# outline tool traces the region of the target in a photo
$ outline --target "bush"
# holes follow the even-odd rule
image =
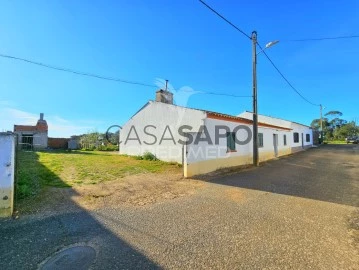
[[[153,154],[149,152],[145,152],[142,157],[143,157],[144,160],[149,160],[154,161],[158,160],[156,156]]]

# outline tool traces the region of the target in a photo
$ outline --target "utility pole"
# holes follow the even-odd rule
[[[323,126],[322,111],[322,106],[320,103],[320,124],[321,130],[320,128],[321,132],[321,144],[324,142],[323,137]]]
[[[256,72],[257,66],[257,54],[256,50],[257,40],[257,32],[253,31],[251,36],[252,42],[252,56],[253,78],[253,165],[255,166],[259,166],[258,149],[258,120],[257,101],[257,76]]]

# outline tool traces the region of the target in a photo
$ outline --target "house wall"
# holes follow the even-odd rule
[[[311,128],[306,126],[295,123],[292,123],[291,126],[292,129],[290,141],[291,141],[291,152],[294,153],[300,151],[301,151],[310,147],[313,145],[313,133]],[[295,143],[294,140],[294,133],[296,133],[296,131],[299,135],[299,142]],[[306,142],[306,134],[309,134],[310,136],[310,141],[308,142]],[[302,136],[303,133],[303,138]]]
[[[48,137],[47,132],[36,132],[34,136],[34,142],[33,140],[34,149],[36,150],[43,149],[48,147]]]
[[[313,145],[313,134],[312,129],[308,126],[286,120],[281,119],[273,117],[262,115],[258,115],[258,121],[260,122],[274,125],[288,128],[292,129],[292,134],[288,136],[287,141],[289,142],[291,146],[291,153],[297,152],[307,148]],[[249,112],[244,112],[240,114],[237,116],[242,117],[248,119],[253,119],[253,113]],[[299,135],[299,142],[295,143],[294,142],[294,137],[293,133],[298,131]],[[306,138],[305,136],[306,134],[310,134],[310,142],[306,142]],[[301,135],[303,132],[303,138],[304,140],[302,148],[302,140]]]
[[[0,133],[0,217],[5,216],[11,216],[13,209],[14,186],[15,168],[15,145],[16,139],[14,134],[8,133]]]
[[[236,143],[236,150],[232,152],[227,152],[227,137],[219,138],[217,145],[214,140],[216,136],[215,126],[227,126],[231,132],[239,125],[247,127],[252,135],[252,125],[222,120],[208,118],[204,121],[213,144],[210,145],[206,142],[193,143],[186,146],[186,153],[184,165],[184,173],[185,177],[212,172],[222,168],[237,166],[253,163],[253,138],[247,143],[243,145]],[[264,127],[259,127],[258,132],[263,134],[263,147],[259,147],[259,160],[264,161],[275,157],[273,138],[273,133],[278,135],[278,156],[286,155],[291,153],[290,136],[290,131],[288,130],[279,129]],[[248,135],[247,131],[241,128],[236,135],[239,141],[245,141]],[[284,145],[283,140],[284,133],[287,137],[287,145]],[[222,131],[221,134],[225,132],[226,131]]]
[[[165,103],[151,101],[130,119],[122,128],[120,132],[120,154],[135,155],[142,155],[146,152],[150,152],[156,155],[156,157],[164,161],[175,162],[182,163],[183,155],[183,145],[178,143],[179,139],[185,140],[178,132],[178,128],[182,125],[187,125],[192,127],[192,131],[198,131],[206,115],[203,111],[185,108]]]
[[[18,135],[18,143],[20,146],[21,148],[22,138],[22,137],[28,135],[32,135],[33,137],[33,148],[34,150],[47,148],[48,144],[48,137],[47,132],[41,132],[35,131],[37,132],[31,131],[18,131],[14,132]]]

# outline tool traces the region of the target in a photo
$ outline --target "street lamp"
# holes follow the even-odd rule
[[[263,49],[259,52],[256,54],[258,55],[264,51],[265,50],[277,44],[278,42],[279,44],[279,40],[274,40],[276,41],[272,41],[266,44],[264,49]]]
[[[252,61],[253,83],[253,165],[255,166],[259,166],[258,149],[258,121],[257,100],[257,76],[256,72],[257,68],[257,55],[264,51],[264,50],[269,48],[273,46],[279,42],[278,40],[272,41],[266,44],[265,48],[258,53],[257,53],[256,49],[257,43],[257,32],[253,30],[251,38],[252,42]]]

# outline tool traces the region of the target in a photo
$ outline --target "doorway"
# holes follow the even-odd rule
[[[304,137],[302,132],[301,134],[301,138],[302,148],[304,148]]]
[[[277,157],[278,155],[278,134],[273,134],[273,140],[274,152],[274,156]]]
[[[22,137],[21,141],[21,145],[23,150],[33,150],[33,134],[23,134]]]

